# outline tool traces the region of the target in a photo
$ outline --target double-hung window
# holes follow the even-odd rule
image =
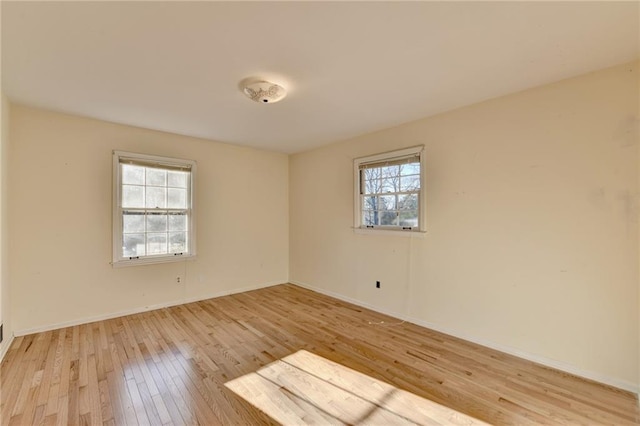
[[[421,146],[355,159],[354,164],[355,198],[355,209],[354,220],[356,229],[372,229],[406,231],[424,231],[424,169],[422,165],[423,155],[423,147]]]
[[[195,256],[194,180],[196,168],[194,161],[116,151],[113,152],[114,179],[113,246],[113,266],[119,266],[174,261]]]

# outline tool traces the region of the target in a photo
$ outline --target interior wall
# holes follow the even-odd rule
[[[452,334],[627,389],[638,390],[638,64],[631,63],[503,97],[290,157],[290,281]],[[353,158],[421,144],[426,146],[427,233],[416,237],[353,233]],[[375,280],[381,281],[381,289],[375,289]]]
[[[199,299],[286,282],[288,278],[288,156],[281,154],[115,124],[16,105],[12,105],[10,143],[11,164],[9,186],[11,224],[9,241],[11,254],[12,310],[14,328],[18,334],[186,301]],[[183,262],[114,268],[110,264],[112,251],[112,149],[196,160],[198,164],[196,180],[197,260]]]

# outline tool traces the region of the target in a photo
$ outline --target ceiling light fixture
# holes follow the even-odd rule
[[[243,93],[249,98],[255,102],[267,104],[268,103],[274,103],[279,101],[286,97],[286,90],[277,84],[266,81],[254,81],[245,83],[242,86]]]

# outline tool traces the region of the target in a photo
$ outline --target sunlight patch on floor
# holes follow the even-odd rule
[[[393,386],[304,350],[300,351],[276,361],[256,371],[227,382],[225,386],[277,421],[286,425],[313,424],[381,424],[385,425],[414,423],[419,424],[476,425],[486,424],[479,420]]]

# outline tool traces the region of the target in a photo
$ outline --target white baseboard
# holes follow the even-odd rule
[[[6,340],[1,344],[0,345],[0,363],[1,363],[9,349],[15,337],[14,334],[11,334],[8,339],[4,339]]]
[[[73,326],[86,324],[120,317],[164,308],[225,296],[273,286],[284,283],[279,281],[263,283],[257,285],[244,287],[231,290],[226,290],[208,294],[146,306],[100,315],[76,319],[68,321],[53,324],[14,331],[14,336],[21,336],[64,328]]]
[[[553,368],[581,377],[638,394],[640,390],[637,384],[598,373],[581,369],[570,364],[541,356],[528,353],[518,349],[471,336],[452,329],[394,312],[385,310],[362,301],[298,281],[291,280],[290,283],[328,296],[418,325],[471,342]],[[0,363],[15,337],[100,321],[194,302],[240,293],[281,284],[283,282],[268,282],[262,284],[229,290],[178,300],[95,316],[72,320],[54,324],[15,331],[4,345],[0,345]]]
[[[435,324],[394,312],[388,311],[359,300],[301,282],[291,280],[290,283],[322,294],[396,318],[436,331],[512,355],[577,376],[591,380],[640,395],[640,385],[628,381],[610,377],[599,373],[585,370],[564,362],[533,354],[528,353],[519,349],[471,336],[464,333]]]

